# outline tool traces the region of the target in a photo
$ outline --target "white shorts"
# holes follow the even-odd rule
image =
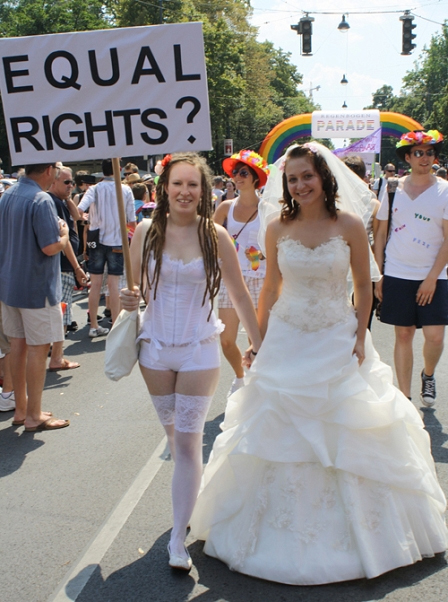
[[[139,358],[139,362],[143,367],[154,370],[181,372],[204,370],[219,368],[221,363],[220,358],[219,335],[213,341],[206,342],[183,346],[167,346],[160,349],[156,349],[154,344],[145,340],[141,340]]]

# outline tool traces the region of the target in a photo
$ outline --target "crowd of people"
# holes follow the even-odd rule
[[[129,232],[133,290],[123,282],[123,253],[111,159],[102,162],[103,178],[99,183],[60,164],[26,166],[24,175],[0,198],[0,343],[5,373],[0,411],[14,411],[12,424],[33,432],[66,428],[70,423],[41,410],[47,357],[52,344],[49,370],[69,370],[80,365],[63,357],[64,330],[72,326],[71,305],[75,286],[89,286],[89,338],[108,335],[109,329],[98,324],[99,301],[106,273],[108,306],[112,326],[121,308],[132,311],[144,304],[139,337],[139,367],[167,439],[174,464],[172,483],[173,526],[168,545],[169,566],[189,572],[193,563],[185,543],[187,532],[205,541],[204,552],[225,562],[232,570],[282,583],[308,585],[372,577],[445,551],[448,537],[444,519],[445,498],[437,479],[428,433],[410,396],[413,362],[412,343],[416,328],[422,328],[424,339],[420,402],[427,408],[436,403],[435,370],[442,353],[445,326],[448,322],[448,183],[434,169],[443,138],[438,131],[404,133],[397,146],[397,156],[408,165],[411,173],[397,179],[394,165],[387,164],[384,176],[370,188],[360,157],[339,158],[316,142],[293,146],[271,167],[255,152],[244,149],[223,161],[224,175],[213,177],[204,159],[195,153],[168,154],[156,167],[157,176],[141,177],[135,165],[125,165],[122,189]],[[220,340],[223,352],[235,373],[220,434],[203,474],[202,442],[205,419],[220,377]],[[382,322],[395,327],[395,366],[399,388],[394,387],[391,369],[380,361],[368,330],[373,310],[373,289],[380,306],[376,310]],[[249,338],[244,353],[236,344],[240,320]]]

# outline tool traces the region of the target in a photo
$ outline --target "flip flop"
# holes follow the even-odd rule
[[[80,367],[80,364],[77,362],[71,362],[65,359],[62,360],[62,365],[59,367],[49,367],[48,370],[50,372],[56,372],[66,370],[75,369]]]
[[[34,427],[25,427],[24,432],[35,432],[61,429],[69,426],[70,422],[69,420],[64,420],[63,424],[59,425],[54,424],[58,419],[51,418],[46,420]]]
[[[23,426],[25,422],[25,419],[21,420],[13,420],[12,423],[13,426]],[[48,415],[46,416],[51,417],[53,416],[52,412],[45,412],[44,410],[43,414]]]

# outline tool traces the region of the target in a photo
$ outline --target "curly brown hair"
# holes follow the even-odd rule
[[[308,158],[315,170],[322,180],[322,187],[325,194],[325,204],[327,209],[332,217],[337,218],[337,210],[336,205],[338,186],[335,178],[329,168],[324,158],[317,152],[312,151],[309,147],[302,145],[294,148],[286,154],[285,163],[285,169],[282,176],[283,194],[283,199],[280,201],[283,205],[281,212],[281,221],[294,220],[300,213],[300,204],[294,200],[289,192],[286,174],[286,168],[288,161],[298,158]]]
[[[200,218],[198,226],[198,234],[206,276],[206,284],[202,304],[204,305],[208,296],[212,304],[219,291],[221,279],[218,254],[218,237],[212,217],[212,174],[204,158],[195,153],[174,153],[159,177],[156,190],[157,204],[152,215],[152,224],[147,233],[144,242],[141,272],[141,294],[145,296],[144,283],[146,281],[148,289],[154,289],[154,300],[156,296],[161,269],[169,208],[168,196],[166,190],[173,166],[180,163],[186,163],[198,169],[201,175],[202,196],[197,209]],[[149,260],[152,254],[155,261],[155,267],[152,279],[149,274]],[[212,312],[212,307],[208,316],[208,320]]]

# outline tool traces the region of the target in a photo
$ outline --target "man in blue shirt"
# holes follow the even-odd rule
[[[66,247],[68,240],[68,228],[64,221],[58,219],[54,203],[46,191],[55,179],[57,168],[55,163],[30,165],[25,168],[25,175],[0,198],[0,297],[4,330],[11,344],[10,358],[16,405],[13,422],[14,426],[25,425],[25,431],[52,430],[69,426],[69,421],[54,419],[50,413],[42,412],[41,406],[46,370],[46,361],[51,341],[63,339],[60,266],[59,253]]]

